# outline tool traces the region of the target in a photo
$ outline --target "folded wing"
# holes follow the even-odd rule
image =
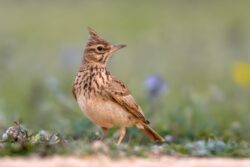
[[[149,124],[149,121],[145,118],[143,113],[139,105],[137,105],[135,100],[127,88],[122,82],[118,80],[113,78],[107,85],[104,89],[105,89],[105,94],[112,98],[111,99],[122,107],[128,112],[140,121],[146,124]]]

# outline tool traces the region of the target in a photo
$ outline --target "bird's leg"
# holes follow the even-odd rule
[[[126,133],[126,128],[124,127],[123,126],[120,130],[120,135],[118,140],[118,144],[117,142],[118,146],[122,141]]]
[[[101,140],[105,140],[103,139],[107,136],[108,132],[109,129],[104,127],[101,127],[103,134],[101,138]]]

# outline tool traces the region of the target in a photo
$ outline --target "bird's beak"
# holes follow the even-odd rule
[[[113,53],[127,46],[125,45],[112,45],[111,52]]]

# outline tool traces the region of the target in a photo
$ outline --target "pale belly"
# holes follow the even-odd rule
[[[128,127],[133,125],[136,123],[135,120],[131,114],[127,111],[117,104],[111,101],[105,101],[100,98],[96,99],[91,98],[87,100],[83,97],[78,97],[78,103],[81,109],[86,116],[88,118],[93,122],[99,126],[109,128],[116,126],[114,127]]]

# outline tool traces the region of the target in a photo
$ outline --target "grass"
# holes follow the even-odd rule
[[[169,155],[186,157],[184,156],[209,157],[219,156],[222,157],[250,157],[250,146],[248,142],[239,142],[232,140],[224,141],[216,138],[212,138],[194,141],[186,141],[174,142],[169,140],[163,143],[150,143],[133,139],[133,137],[124,142],[120,145],[116,144],[114,137],[108,138],[101,142],[98,138],[102,137],[98,133],[78,138],[72,138],[72,135],[67,139],[56,133],[50,133],[43,130],[35,133],[25,128],[20,124],[15,123],[15,125],[10,127],[4,132],[0,141],[0,156],[25,156],[29,155],[48,156],[55,154],[85,156],[99,154],[108,155],[113,158],[128,156],[138,156],[143,157]]]
[[[71,85],[77,71],[81,58],[83,46],[88,37],[87,26],[91,26],[112,42],[128,44],[127,48],[122,50],[114,56],[109,65],[110,71],[118,78],[126,83],[149,119],[153,127],[164,136],[171,136],[174,140],[160,146],[160,153],[210,156],[232,156],[245,157],[249,156],[250,124],[250,105],[249,101],[250,93],[249,73],[250,69],[249,48],[250,40],[249,2],[242,0],[236,2],[220,1],[199,2],[174,1],[176,2],[159,0],[155,2],[147,1],[142,2],[127,1],[126,3],[114,1],[105,2],[59,1],[27,1],[23,2],[15,1],[0,1],[0,12],[0,112],[0,128],[2,133],[16,120],[21,120],[24,124],[35,132],[43,130],[58,133],[69,141],[63,148],[52,147],[53,153],[73,152],[83,154],[87,150],[94,150],[88,143],[93,141],[99,129],[92,125],[82,114],[71,94]],[[130,129],[126,139],[130,144],[126,145],[125,152],[134,154],[138,148],[145,150],[145,154],[150,154],[155,146],[150,144],[136,129]],[[158,75],[166,81],[168,89],[153,101],[144,85],[145,79],[152,75]],[[1,150],[1,155],[13,155],[12,147],[16,147],[16,143],[12,143]],[[111,139],[108,146],[118,152],[124,147],[115,147],[111,141],[117,136],[114,130],[110,134]],[[42,149],[45,145],[33,145],[28,147],[27,153],[31,153],[37,149]],[[224,143],[223,150],[217,150],[217,143]],[[215,150],[210,150],[210,141],[214,142]]]

